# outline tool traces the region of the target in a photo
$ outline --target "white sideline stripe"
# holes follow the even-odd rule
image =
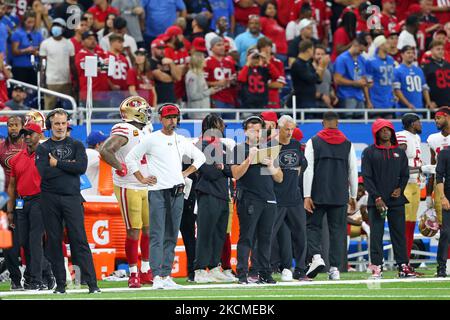
[[[411,279],[402,279],[358,280],[326,281],[296,282],[279,282],[276,284],[249,284],[245,285],[235,284],[215,284],[193,285],[186,285],[179,289],[179,291],[202,289],[247,289],[263,288],[292,287],[314,286],[327,285],[343,285],[347,284],[351,285],[360,284],[364,284],[375,285],[385,283],[416,283],[427,282],[425,283],[434,282],[449,282],[450,278],[415,278]],[[49,290],[44,291],[10,291],[0,292],[0,297],[15,296],[40,295],[53,295],[53,291]],[[148,287],[134,288],[101,288],[102,292],[108,293],[113,292],[134,292],[154,290],[149,285]],[[87,293],[88,289],[70,289],[66,291],[73,294],[80,293]],[[165,289],[160,291],[173,290],[175,289]],[[346,288],[337,288],[341,290]]]

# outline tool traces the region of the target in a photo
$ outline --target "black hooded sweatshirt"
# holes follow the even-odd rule
[[[405,151],[399,148],[395,133],[394,128],[391,122],[383,119],[377,119],[372,126],[372,131],[375,143],[364,150],[362,156],[362,175],[364,179],[364,185],[369,195],[368,206],[375,206],[375,200],[380,196],[388,207],[400,206],[409,203],[403,193],[408,182],[409,176],[408,160]],[[392,132],[390,147],[385,147],[379,144],[376,137],[377,132],[387,126]],[[398,198],[391,197],[392,192],[397,188],[401,188],[401,196]]]

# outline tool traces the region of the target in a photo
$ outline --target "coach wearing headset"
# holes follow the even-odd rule
[[[258,283],[276,283],[271,275],[270,252],[272,231],[277,205],[274,189],[274,182],[279,183],[283,182],[283,173],[280,168],[275,168],[273,161],[267,158],[256,164],[252,164],[257,152],[265,122],[258,116],[251,116],[244,121],[243,126],[247,140],[234,148],[234,162],[231,168],[233,176],[237,181],[237,209],[239,218],[240,232],[237,248],[237,271],[239,283],[248,284],[248,261],[250,252],[254,247],[254,240],[258,241],[257,251],[259,271],[258,269]]]
[[[48,256],[50,260],[57,285],[54,293],[60,294],[65,293],[66,281],[66,274],[62,247],[63,233],[63,220],[67,228],[73,260],[78,262],[81,272],[89,287],[89,293],[99,293],[93,261],[92,254],[88,244],[84,223],[84,216],[81,203],[80,186],[80,175],[85,173],[87,166],[87,157],[85,148],[81,142],[66,136],[68,121],[68,114],[63,108],[56,108],[47,115],[46,127],[51,130],[51,138],[39,145],[36,151],[36,165],[41,177],[41,202],[44,224],[47,235]]]
[[[141,183],[149,185],[150,231],[150,265],[154,276],[153,283],[153,289],[176,289],[180,287],[170,277],[175,254],[174,252],[180,227],[183,208],[185,178],[200,168],[206,160],[205,155],[191,142],[184,137],[174,132],[180,120],[180,110],[176,104],[169,103],[161,105],[158,112],[163,129],[151,133],[130,151],[125,160],[128,171],[134,174]],[[145,154],[150,160],[148,164],[149,177],[144,177],[140,171],[138,165]],[[182,171],[182,161],[184,155],[194,161],[186,170]]]

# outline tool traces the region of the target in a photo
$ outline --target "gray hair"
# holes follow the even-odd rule
[[[294,124],[295,125],[296,125],[296,121],[289,115],[284,115],[280,117],[278,121],[278,127],[284,127],[285,124],[289,122]]]

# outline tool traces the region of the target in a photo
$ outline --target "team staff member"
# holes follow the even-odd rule
[[[229,215],[229,206],[228,202],[229,194],[229,180],[232,176],[229,158],[227,164],[227,156],[231,155],[231,151],[227,149],[226,145],[220,141],[224,133],[225,125],[222,119],[213,113],[204,118],[202,125],[202,135],[201,140],[197,143],[197,147],[203,152],[207,160],[205,164],[200,167],[198,181],[196,186],[198,207],[197,218],[197,232],[195,270],[195,282],[200,283],[230,281],[232,280],[224,274],[219,265],[221,254],[225,239]],[[208,267],[209,271],[205,271]]]
[[[309,278],[313,278],[324,269],[325,263],[321,256],[321,244],[323,217],[327,216],[330,238],[330,246],[329,257],[330,263],[329,280],[340,280],[339,269],[343,269],[342,263],[346,248],[346,231],[347,203],[355,211],[358,182],[358,174],[355,150],[350,142],[338,128],[338,114],[330,111],[325,113],[322,122],[324,129],[306,143],[305,156],[309,165],[304,174],[304,206],[307,212],[308,238],[308,246],[309,254],[314,256],[306,274]]]
[[[410,257],[412,247],[414,239],[414,233],[417,217],[417,212],[420,202],[420,189],[419,170],[422,165],[421,154],[421,140],[420,135],[422,132],[422,125],[420,121],[420,117],[416,114],[412,113],[403,114],[402,123],[405,130],[404,130],[395,134],[400,148],[404,150],[407,156],[410,173],[408,183],[405,189],[404,194],[408,201],[405,205],[406,221],[406,228],[405,232],[406,238],[407,256]]]
[[[440,231],[439,244],[438,242],[437,260],[438,264],[437,269],[437,277],[446,277],[446,264],[448,257],[448,253],[450,234],[450,205],[449,201],[450,197],[450,149],[443,149],[438,157],[438,163],[436,169],[437,188],[440,192],[443,212],[442,213],[442,221]]]
[[[283,172],[283,182],[275,185],[275,192],[277,200],[277,213],[275,219],[273,230],[273,236],[275,236],[282,224],[286,223],[290,231],[289,235],[292,234],[294,251],[295,267],[293,278],[297,280],[303,280],[306,276],[306,267],[305,263],[306,259],[307,244],[306,227],[306,214],[304,208],[303,201],[299,185],[300,171],[308,165],[301,148],[300,142],[292,138],[296,124],[293,118],[287,115],[283,115],[278,121],[279,134],[278,139],[281,146],[279,160],[280,166]],[[280,247],[280,251],[287,249]]]
[[[14,156],[10,162],[11,166],[11,174],[8,189],[9,200],[7,206],[7,210],[8,214],[13,214],[15,205],[18,224],[20,231],[20,244],[24,249],[27,265],[31,278],[24,283],[25,290],[37,290],[54,289],[55,281],[51,273],[51,267],[44,254],[42,239],[44,234],[44,227],[40,202],[40,188],[41,178],[35,164],[35,152],[42,134],[42,129],[37,123],[30,123],[19,132],[24,136],[27,147]],[[45,274],[45,284],[42,276],[43,270]]]
[[[87,166],[87,156],[83,143],[66,136],[68,121],[68,114],[64,109],[58,108],[48,114],[46,127],[51,129],[51,138],[39,145],[36,151],[36,163],[41,179],[41,204],[46,232],[48,240],[48,254],[52,267],[53,273],[56,278],[57,286],[53,293],[64,294],[66,285],[66,274],[62,247],[63,233],[63,220],[67,229],[73,258],[78,262],[83,276],[89,287],[89,293],[100,293],[97,283],[92,254],[88,244],[84,223],[84,215],[81,202],[80,187],[80,175],[85,173]]]
[[[0,163],[4,171],[5,177],[5,181],[4,190],[7,190],[9,183],[11,169],[10,160],[19,152],[26,147],[22,137],[19,133],[23,126],[24,120],[19,116],[12,116],[8,118],[7,125],[7,136],[5,140],[0,143]],[[11,290],[24,290],[21,283],[22,275],[19,266],[20,247],[19,238],[19,230],[16,225],[17,221],[17,216],[12,213],[8,213],[8,218],[13,237],[13,247],[9,249],[4,249],[5,265],[10,273],[11,283]],[[29,279],[29,270],[25,270],[24,279]]]
[[[129,152],[125,159],[128,172],[133,173],[141,183],[149,185],[150,221],[150,264],[154,278],[153,283],[153,289],[176,289],[180,287],[170,277],[175,254],[175,250],[183,209],[183,191],[186,177],[200,168],[206,160],[202,152],[184,137],[174,133],[180,118],[180,108],[175,104],[167,103],[160,107],[159,112],[162,129],[147,136]],[[138,166],[144,155],[150,159],[148,165],[148,176],[144,176]],[[193,164],[182,172],[182,163],[183,155],[193,160]]]
[[[130,272],[128,283],[129,288],[139,288],[143,284],[152,284],[152,277],[149,262],[149,219],[148,196],[147,185],[140,183],[132,173],[128,172],[125,162],[125,158],[132,148],[140,143],[144,137],[143,127],[147,124],[149,107],[145,99],[138,96],[132,96],[124,100],[119,107],[122,122],[114,125],[111,131],[111,135],[106,141],[100,152],[103,159],[114,168],[113,175],[114,193],[120,205],[121,213],[124,220],[127,231],[127,236],[125,242],[125,250]],[[145,155],[140,163],[139,169],[143,174],[147,175],[147,159]],[[139,274],[138,272],[138,252],[139,244],[141,249],[141,266]]]
[[[254,249],[255,242],[257,242],[257,250],[259,279],[259,283],[276,283],[271,274],[270,257],[270,244],[274,218],[276,211],[276,199],[274,191],[274,181],[280,184],[283,180],[283,173],[280,168],[276,168],[270,158],[262,159],[262,163],[252,164],[258,150],[264,122],[259,116],[251,116],[244,121],[243,126],[247,141],[238,145],[234,149],[234,163],[231,168],[234,177],[237,181],[237,208],[239,219],[240,233],[237,248],[237,273],[240,284],[247,284],[248,262],[250,251]]]
[[[388,221],[390,234],[394,250],[394,258],[398,266],[398,276],[402,278],[412,277],[416,275],[408,263],[409,259],[406,254],[405,221],[405,205],[408,201],[403,194],[409,179],[408,160],[404,150],[399,148],[392,123],[388,120],[377,119],[372,126],[374,143],[363,151],[362,158],[362,173],[364,184],[369,196],[368,205],[369,218],[371,230],[370,235],[370,258],[373,265],[371,278],[379,280],[382,276],[384,223],[386,213]]]

